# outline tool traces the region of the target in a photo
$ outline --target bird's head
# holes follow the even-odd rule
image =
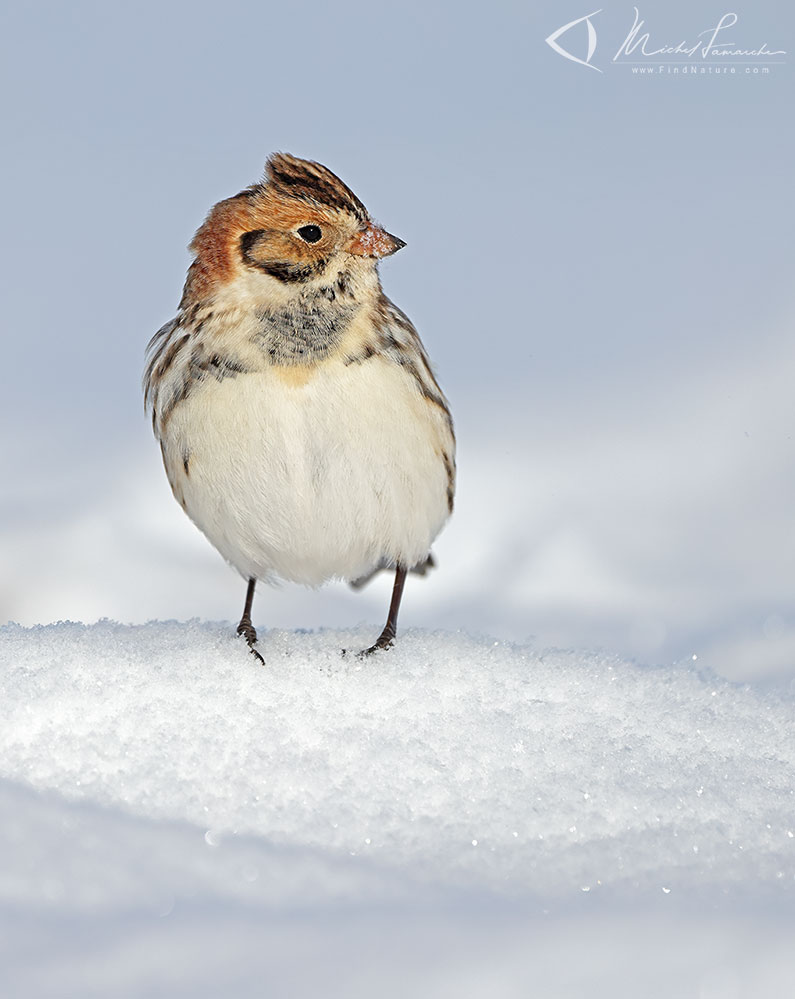
[[[345,271],[354,282],[377,282],[377,261],[406,245],[372,221],[363,203],[335,174],[321,164],[279,152],[269,158],[263,180],[213,207],[190,245],[195,258],[188,275],[183,304],[212,299],[220,295],[256,301],[286,301],[309,286],[332,283]]]

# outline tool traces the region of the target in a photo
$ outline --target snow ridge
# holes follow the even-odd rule
[[[0,803],[5,819],[0,870],[0,918],[15,939],[34,913],[39,938],[71,926],[83,947],[98,923],[109,919],[121,947],[125,912],[144,922],[150,974],[157,976],[147,920],[158,919],[157,940],[198,939],[217,924],[246,941],[261,922],[292,913],[298,940],[333,913],[361,933],[363,914],[376,906],[385,932],[408,932],[423,911],[436,928],[463,920],[459,940],[479,936],[489,912],[514,932],[525,921],[560,917],[580,919],[590,911],[631,927],[630,911],[722,913],[730,921],[751,908],[795,923],[795,760],[791,696],[730,684],[689,664],[647,669],[603,655],[540,649],[448,632],[407,631],[390,652],[364,660],[339,651],[366,646],[371,630],[264,633],[260,647],[268,665],[256,663],[228,624],[157,622],[134,627],[104,622],[0,629]],[[52,981],[39,967],[25,987],[44,996]],[[781,979],[795,969],[770,937]],[[411,933],[414,970],[420,975],[422,936]],[[29,973],[15,956],[8,966],[18,976]],[[202,929],[191,937],[184,920],[198,919]],[[199,995],[197,971],[184,995]],[[76,971],[81,994],[93,994]]]

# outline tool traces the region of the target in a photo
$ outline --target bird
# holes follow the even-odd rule
[[[263,179],[213,206],[189,246],[192,256],[177,313],[148,342],[143,393],[173,495],[198,529],[247,582],[244,610],[236,632],[264,664],[251,616],[256,582],[290,582],[316,587],[334,578],[358,585],[383,568],[395,569],[387,621],[378,639],[360,654],[379,652],[393,645],[406,575],[432,566],[431,546],[453,511],[456,479],[456,440],[450,408],[413,323],[383,292],[378,263],[407,244],[374,221],[360,199],[334,172],[317,162],[279,151],[268,158]]]

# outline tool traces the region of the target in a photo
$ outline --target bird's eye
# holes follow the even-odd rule
[[[320,227],[316,225],[311,224],[300,227],[297,231],[298,235],[305,241],[309,243],[315,243],[319,241],[323,235]]]

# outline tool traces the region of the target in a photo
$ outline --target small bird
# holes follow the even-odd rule
[[[358,197],[326,166],[279,152],[268,159],[264,179],[214,206],[189,246],[193,256],[176,317],[159,329],[148,345],[143,390],[173,495],[194,523],[248,582],[243,614],[237,630],[261,662],[251,610],[257,580],[283,580],[315,586],[336,577],[356,584],[382,567],[395,567],[394,585],[386,626],[366,654],[392,646],[406,573],[429,567],[431,545],[453,510],[455,483],[455,438],[450,411],[417,332],[408,317],[383,294],[377,263],[406,245],[374,222]]]

